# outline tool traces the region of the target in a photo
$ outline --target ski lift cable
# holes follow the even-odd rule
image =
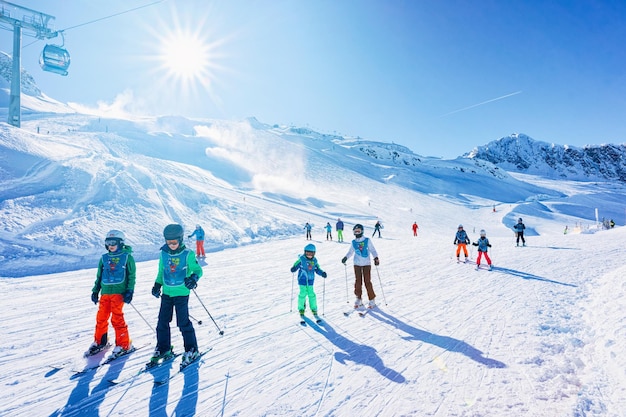
[[[124,14],[132,12],[158,4],[168,0],[158,0],[153,2],[143,5],[114,14],[100,18],[87,22],[83,23],[60,30],[57,32],[63,32],[83,26],[87,25],[118,16]]]
[[[128,13],[155,5],[166,1],[168,0],[158,0],[150,3],[146,4],[130,9],[96,19],[76,25],[72,26],[56,31],[56,33],[62,34],[63,32],[94,23],[104,20],[122,15]],[[21,48],[25,48],[39,41],[39,39],[37,39],[27,44]]]

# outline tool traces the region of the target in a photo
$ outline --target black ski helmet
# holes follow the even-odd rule
[[[355,224],[354,228],[353,226],[353,231],[356,238],[359,238],[363,236],[364,227],[360,224]],[[357,232],[357,230],[360,230],[360,233]]]
[[[183,227],[179,224],[169,224],[164,228],[163,235],[166,241],[169,240],[178,240],[181,245],[184,238],[184,231]]]

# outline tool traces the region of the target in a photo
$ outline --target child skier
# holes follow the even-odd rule
[[[304,228],[306,232],[306,240],[312,240],[311,233],[312,226],[307,222],[304,227]]]
[[[354,292],[356,296],[354,307],[357,308],[363,306],[362,299],[362,285],[365,284],[369,302],[368,308],[373,308],[376,306],[375,299],[376,295],[371,282],[371,268],[370,253],[374,258],[374,264],[379,266],[379,261],[377,251],[369,238],[363,236],[364,229],[361,224],[357,224],[352,228],[355,238],[352,243],[348,252],[341,261],[344,265],[349,257],[354,254],[353,262],[355,274],[355,287]]]
[[[327,273],[321,269],[315,256],[316,248],[313,244],[307,244],[304,249],[304,254],[300,256],[291,268],[291,273],[298,271],[298,283],[299,287],[298,304],[298,310],[301,318],[303,318],[306,306],[306,299],[308,296],[310,308],[317,322],[321,321],[317,313],[317,303],[313,285],[316,273],[326,279]]]
[[[99,301],[94,340],[85,355],[93,355],[106,347],[108,343],[108,323],[110,318],[115,331],[115,347],[112,354],[113,358],[132,351],[132,347],[123,313],[123,305],[132,301],[136,277],[136,268],[134,259],[132,255],[132,248],[124,243],[125,237],[124,233],[118,230],[112,230],[107,233],[104,241],[107,252],[101,256],[97,271],[97,277],[92,292],[91,299],[96,305]],[[97,298],[101,292],[100,300]]]
[[[163,235],[166,243],[161,248],[157,278],[152,289],[152,295],[161,300],[157,326],[157,345],[150,361],[155,364],[173,355],[173,348],[171,341],[170,321],[172,321],[174,309],[176,310],[176,319],[183,338],[185,351],[181,364],[185,366],[197,359],[200,355],[197,344],[196,334],[188,313],[189,291],[197,287],[197,282],[204,272],[198,263],[194,252],[185,247],[183,242],[184,234],[183,227],[178,224],[170,224],[164,228]],[[161,288],[163,288],[163,293],[161,296]]]
[[[326,239],[327,240],[331,240],[332,242],[332,227],[328,221],[327,224],[325,227],[327,232]]]
[[[482,255],[484,254],[486,260],[490,271],[492,269],[492,265],[490,257],[488,255],[488,249],[491,245],[486,237],[486,233],[485,230],[480,230],[480,237],[477,242],[473,243],[473,246],[478,246],[478,254],[476,264],[476,269],[479,270]]]
[[[199,258],[205,258],[204,239],[205,233],[202,227],[198,224],[196,224],[194,232],[187,237],[190,238],[195,236],[196,240],[196,256]]]
[[[457,247],[456,254],[457,262],[460,262],[460,253],[462,249],[465,257],[465,262],[469,261],[468,260],[468,256],[467,245],[471,242],[463,228],[463,224],[460,224],[456,233],[454,243]]]

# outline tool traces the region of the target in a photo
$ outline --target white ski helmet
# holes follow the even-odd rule
[[[114,245],[121,246],[124,244],[125,236],[123,232],[118,230],[113,229],[115,230],[111,230],[106,234],[105,239],[105,247],[108,251],[108,246],[112,246]]]
[[[480,232],[480,236],[482,237],[486,236],[486,231],[483,229],[481,229]]]

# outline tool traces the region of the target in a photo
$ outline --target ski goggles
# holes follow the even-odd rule
[[[117,239],[106,239],[105,241],[105,245],[108,246],[115,246],[119,245],[119,240]]]

